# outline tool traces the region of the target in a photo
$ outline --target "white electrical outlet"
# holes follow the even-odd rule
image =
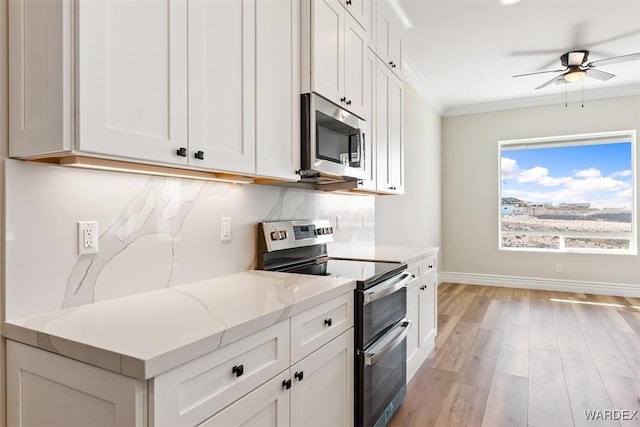
[[[556,271],[557,273],[561,273],[563,272],[563,268],[562,264],[556,264]]]
[[[99,238],[98,225],[98,221],[78,221],[78,254],[81,255],[98,253],[98,242]]]
[[[220,220],[221,228],[221,240],[222,242],[226,242],[231,241],[231,218],[226,217],[222,217]]]

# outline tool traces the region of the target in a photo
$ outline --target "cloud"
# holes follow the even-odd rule
[[[573,175],[577,178],[596,178],[601,177],[601,171],[592,167],[591,168],[584,170],[579,171]]]
[[[501,157],[501,179],[509,179],[514,178],[518,175],[519,169],[516,160],[509,158],[505,157]]]
[[[628,188],[630,184],[622,181],[616,180],[610,177],[602,177],[598,177],[575,180],[566,183],[567,188],[577,191],[584,192],[593,192],[610,191],[608,192],[619,191]]]
[[[619,171],[612,174],[611,177],[615,178],[618,177],[628,177],[632,175],[632,174],[631,170],[626,170],[622,171]]]
[[[517,179],[519,183],[536,183],[545,186],[557,186],[568,182],[573,179],[569,177],[562,177],[558,178],[550,177],[548,169],[540,166],[537,166],[523,171],[519,174]]]

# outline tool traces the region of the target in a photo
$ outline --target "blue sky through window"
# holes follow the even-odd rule
[[[515,197],[529,202],[544,203],[591,203],[592,207],[601,208],[622,208],[631,209],[633,205],[632,143],[630,142],[600,144],[560,146],[553,147],[517,148],[503,147],[501,154],[501,185],[502,197]]]

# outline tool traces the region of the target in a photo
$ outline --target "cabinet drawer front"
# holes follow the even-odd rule
[[[289,346],[289,334],[288,321],[284,321],[256,333],[158,376],[151,380],[153,388],[153,401],[150,407],[155,426],[187,425],[196,425],[265,382],[289,366],[288,350]]]
[[[422,270],[424,275],[428,275],[437,272],[437,253],[436,253],[429,255],[422,260]]]
[[[350,292],[304,312],[296,316],[291,319],[291,356],[293,364],[328,342],[353,326],[354,293]]]
[[[283,386],[283,382],[290,379],[290,374],[288,369],[282,373],[202,423],[198,427],[229,426],[242,425],[240,426],[289,427],[290,396],[288,390]]]
[[[413,275],[413,279],[408,283],[407,288],[409,290],[416,286],[421,280],[421,276],[423,275],[423,271],[422,260],[418,260],[410,263],[407,266],[407,272]]]

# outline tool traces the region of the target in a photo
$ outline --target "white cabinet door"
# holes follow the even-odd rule
[[[344,20],[345,12],[338,0],[313,0],[312,5],[311,16],[312,38],[312,55],[311,66],[313,90],[326,98],[339,105],[344,106],[344,81]]]
[[[403,85],[399,78],[393,74],[387,66],[378,61],[376,76],[376,154],[377,164],[376,175],[378,191],[402,195],[404,178],[403,155],[402,108],[402,97]]]
[[[218,1],[188,0],[189,42],[189,142],[188,153],[190,165],[224,171],[255,173],[255,108],[255,0]]]
[[[421,283],[408,290],[406,295],[407,301],[407,317],[411,322],[408,332],[407,339],[407,383],[418,369],[422,361],[420,351],[420,345],[421,341],[420,334],[420,322],[421,318],[420,313],[420,303]]]
[[[300,14],[300,0],[258,0],[256,4],[256,174],[265,177],[298,180],[299,176],[295,172],[300,169]]]
[[[72,135],[73,101],[70,96],[72,83],[71,74],[72,65],[70,48],[71,44],[71,1],[57,1],[37,2],[16,0],[8,2],[9,72],[9,155],[20,157],[44,153],[53,153],[70,150],[72,145]]]
[[[393,74],[389,80],[390,85],[389,88],[389,141],[388,156],[390,176],[389,181],[394,192],[402,194],[404,190],[403,185],[404,185],[403,130],[402,123],[403,111],[403,82]]]
[[[400,76],[401,72],[402,63],[401,36],[401,32],[391,13],[386,7],[383,2],[377,2],[376,27],[376,41],[375,39],[376,52],[386,65],[396,74]]]
[[[77,62],[79,150],[86,152],[159,162],[186,164],[188,159],[177,156],[176,149],[187,146],[187,4],[180,0],[117,1],[101,1],[75,2],[77,9]]]
[[[371,0],[340,0],[341,2],[349,13],[363,28],[366,32],[369,30],[368,26],[369,26],[371,10]]]
[[[437,275],[433,274],[427,278],[424,284],[424,289],[421,294],[420,303],[420,318],[421,346],[424,352],[423,357],[426,358],[433,348],[436,334],[437,322]]]
[[[141,380],[136,380],[52,353],[19,343],[7,340],[7,420],[9,426],[41,426],[50,425],[76,427],[107,426],[145,426],[145,383]]]
[[[364,76],[365,71],[366,49],[366,33],[360,25],[355,20],[351,15],[345,14],[345,45],[344,62],[345,66],[344,71],[344,94],[346,98],[346,108],[356,115],[365,119],[370,119],[366,114],[366,107],[365,89],[366,82]]]
[[[290,374],[288,369],[255,390],[199,425],[199,427],[227,426],[264,427],[288,427],[290,423],[290,403],[289,390],[282,384],[290,379]]]
[[[366,49],[366,53],[364,65],[364,84],[365,114],[367,118],[362,127],[365,140],[363,154],[366,177],[359,186],[358,188],[372,191],[376,191],[376,169],[375,130],[375,112],[376,68],[377,60],[376,56],[370,49]]]
[[[319,349],[291,367],[292,380],[291,395],[291,425],[296,427],[303,426],[352,426],[354,421],[354,402],[353,398],[354,388],[354,358],[353,327],[346,332]]]

